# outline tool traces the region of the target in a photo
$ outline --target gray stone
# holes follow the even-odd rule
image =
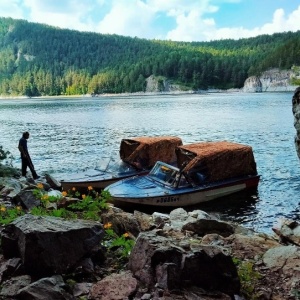
[[[19,290],[18,295],[19,299],[42,300],[74,300],[73,296],[66,292],[64,283],[63,279],[60,275],[56,275],[48,278],[43,278]]]
[[[185,223],[188,217],[188,213],[182,208],[178,208],[176,209],[171,211],[169,216],[170,220],[170,225],[173,229],[180,230],[182,229],[182,227]]]
[[[63,197],[61,192],[57,190],[49,190],[47,193],[48,196],[52,196],[54,197],[61,198]]]
[[[8,260],[3,263],[1,263],[0,270],[0,281],[5,280],[5,279],[10,277],[13,276],[21,275],[22,271],[22,262],[20,258],[13,258]]]
[[[170,218],[169,215],[157,212],[155,212],[152,214],[152,218],[155,225],[160,226],[166,222],[169,221]]]
[[[191,286],[196,286],[201,288],[210,290],[214,289],[225,293],[232,294],[239,292],[239,281],[236,268],[232,261],[231,257],[226,255],[217,247],[200,245],[193,251],[181,248],[176,244],[183,241],[157,235],[153,232],[141,233],[138,238],[130,256],[128,267],[136,278],[147,286],[156,286],[167,290],[182,289]]]
[[[200,210],[195,210],[191,212],[188,212],[188,216],[189,216],[196,219],[216,219],[211,215],[210,215],[204,211]]]
[[[198,219],[196,220],[188,223],[184,225],[182,229],[191,231],[201,236],[203,236],[207,234],[211,234],[213,233],[218,234],[224,237],[227,237],[234,233],[234,227],[227,223],[222,221],[213,220],[205,219]]]
[[[112,223],[112,228],[116,234],[121,235],[125,233],[129,233],[136,237],[139,233],[141,229],[140,230],[140,226],[138,222],[131,213],[123,212],[115,213],[111,210],[107,212],[105,212],[101,215],[101,219],[103,223],[104,224],[108,223]]]
[[[60,189],[61,187],[61,183],[58,181],[52,176],[48,174],[45,174],[45,179],[48,184],[54,189]]]
[[[84,295],[88,295],[90,290],[92,286],[92,283],[77,283],[74,285],[73,292],[73,296],[76,297],[82,296]]]
[[[187,211],[182,208],[178,208],[173,210],[170,212],[169,218],[170,216],[170,220],[171,222],[174,221],[185,221],[187,219],[188,215]]]
[[[2,288],[1,291],[0,296],[5,297],[14,297],[18,294],[19,290],[27,286],[31,283],[31,277],[28,275],[22,275],[24,276],[20,276],[12,278],[13,279],[8,280],[2,284]]]
[[[235,230],[233,226],[228,223],[219,220],[215,217],[201,210],[196,210],[191,212],[187,212],[182,208],[178,208],[170,212],[170,227],[168,223],[163,229],[168,230],[171,228],[175,230],[184,230],[191,231],[197,234],[202,236],[206,234],[214,233],[219,234],[226,237],[234,233]]]
[[[283,268],[288,262],[288,260],[292,260],[295,266],[296,265],[300,265],[300,248],[295,246],[280,246],[278,247],[272,248],[266,251],[266,252],[263,256],[263,261],[267,267],[272,268]]]
[[[11,178],[0,178],[0,195],[4,197],[10,198],[14,198],[18,193],[20,193],[23,186],[17,179]]]
[[[281,219],[277,226],[271,229],[285,242],[299,246],[300,246],[300,225],[298,222],[288,219]]]
[[[134,211],[133,217],[136,219],[139,224],[140,229],[141,231],[145,231],[149,230],[155,226],[150,215],[147,214],[139,211]]]
[[[127,271],[126,272],[122,272],[118,274],[113,274],[104,278],[100,281],[94,284],[90,290],[89,299],[94,300],[100,299],[103,300],[121,300],[126,299],[136,291],[137,287],[137,280],[132,276],[131,272]]]
[[[22,190],[21,192],[16,195],[16,197],[14,197],[14,202],[17,204],[19,204],[27,210],[33,209],[32,208],[40,205],[41,203],[41,201],[35,197],[32,190]]]
[[[104,233],[101,223],[81,220],[65,220],[60,218],[32,216],[30,213],[18,218],[1,232],[2,236],[2,246],[4,257],[16,256],[17,252],[21,258],[25,268],[28,273],[40,276],[51,274],[62,274],[74,267],[79,261],[87,255],[91,254],[94,247],[99,244]]]

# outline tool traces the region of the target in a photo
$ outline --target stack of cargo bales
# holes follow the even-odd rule
[[[182,141],[180,138],[171,136],[161,136],[159,137],[138,137],[127,139],[122,139],[120,147],[120,156],[123,161],[128,163],[138,169],[151,169],[157,161],[160,161],[171,164],[176,164],[176,157],[175,150],[177,147],[182,145]]]
[[[224,141],[218,142],[205,142],[181,146],[177,148],[176,153],[178,166],[188,177],[193,183],[198,184],[204,182],[212,182],[236,177],[250,175],[257,175],[256,165],[252,149],[250,146]]]

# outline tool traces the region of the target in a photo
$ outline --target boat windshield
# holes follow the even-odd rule
[[[117,174],[121,174],[136,173],[136,169],[127,163],[126,163],[120,159],[116,159],[110,158],[111,159],[101,161],[98,165],[96,169],[101,171],[104,172],[112,173]]]
[[[178,181],[181,176],[180,175],[179,169],[176,168],[166,164],[159,162],[157,162],[150,172],[149,175],[152,179],[157,180],[167,185],[175,187],[176,186]]]

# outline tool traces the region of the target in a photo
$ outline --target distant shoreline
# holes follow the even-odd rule
[[[113,97],[132,97],[136,96],[136,97],[140,96],[144,97],[145,96],[175,96],[188,95],[211,94],[220,94],[225,93],[223,94],[234,93],[254,94],[269,93],[289,93],[294,92],[289,90],[283,91],[274,91],[252,92],[245,92],[240,89],[231,89],[227,90],[209,89],[211,90],[191,91],[185,91],[163,92],[147,92],[125,93],[119,93],[117,94],[109,93],[93,95],[89,94],[79,95],[70,95],[40,96],[31,97],[25,96],[6,96],[0,95],[0,100],[11,99],[16,99],[20,100],[25,99],[30,99],[63,98],[92,98]],[[295,90],[297,87],[295,85]]]

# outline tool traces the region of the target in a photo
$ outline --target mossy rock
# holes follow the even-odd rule
[[[5,165],[1,165],[0,163],[0,177],[20,177],[21,175],[20,171],[17,169],[13,167]]]

